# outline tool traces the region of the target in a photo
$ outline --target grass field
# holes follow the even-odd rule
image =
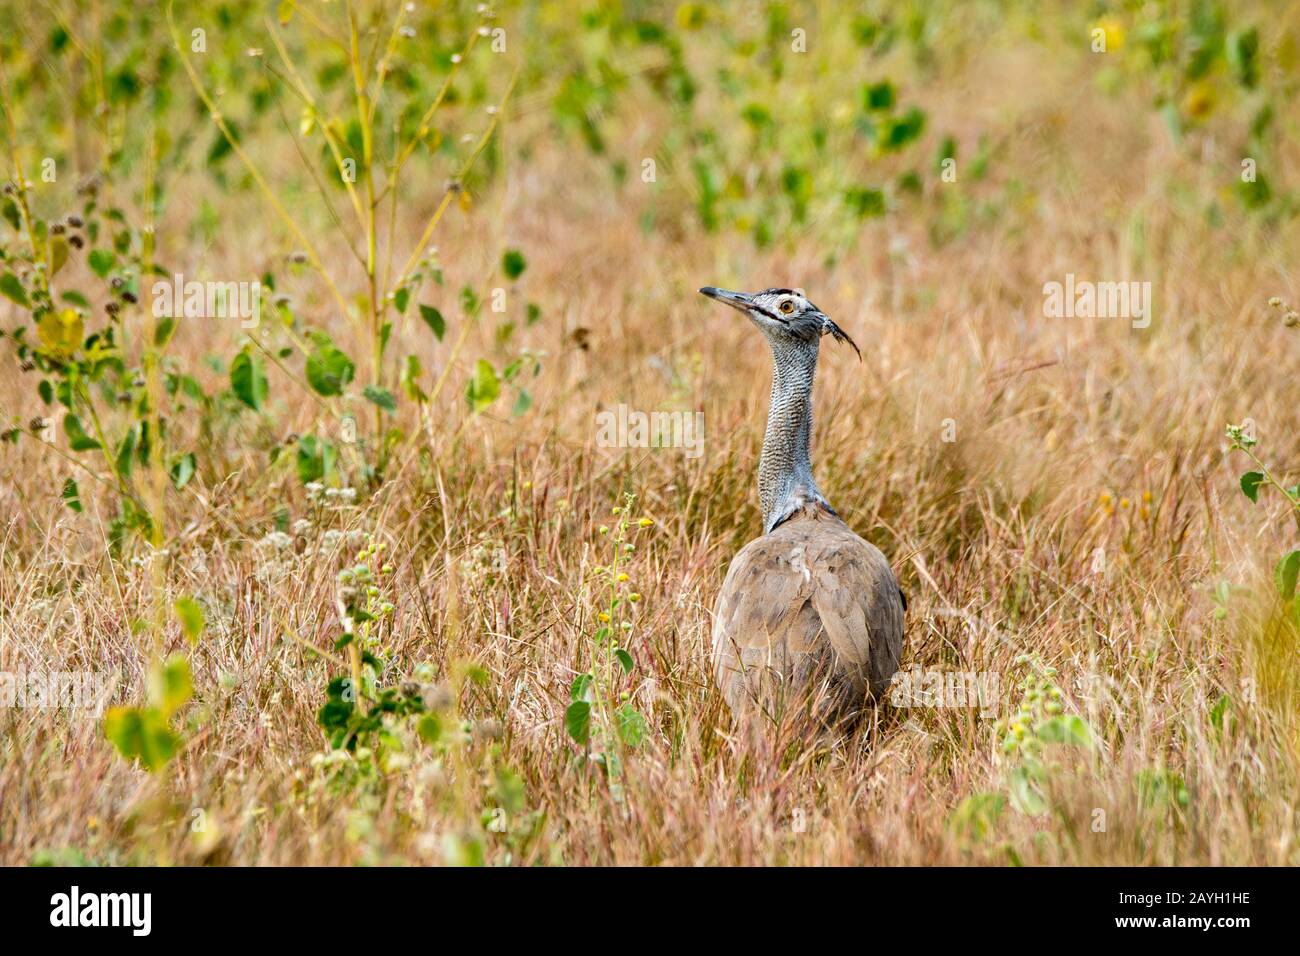
[[[235,864],[1298,864],[1300,613],[1278,559],[1299,546],[1300,362],[1297,196],[1297,10],[1272,4],[1046,4],[1032,17],[1014,4],[779,5],[501,5],[477,45],[452,62],[480,21],[472,7],[402,14],[392,3],[185,4],[169,32],[166,6],[60,1],[4,6],[5,178],[32,184],[7,193],[0,389],[0,672],[93,674],[113,708],[0,706],[0,862]],[[822,343],[813,468],[839,513],[889,557],[909,598],[902,672],[913,682],[982,680],[987,700],[885,701],[852,738],[745,748],[711,682],[710,611],[730,558],[760,531],[756,477],[771,359],[755,329],[697,294],[699,286],[802,288],[863,350]],[[276,297],[255,328],[235,317],[157,315],[151,272],[211,283],[271,279]],[[704,414],[703,449],[602,447],[598,414],[619,407]],[[1043,286],[1066,279],[1150,282],[1149,317],[1050,317]],[[1224,433],[1241,424],[1278,482],[1243,495],[1240,475],[1258,467]],[[393,190],[387,156],[414,147]],[[237,133],[233,150],[197,91]]]

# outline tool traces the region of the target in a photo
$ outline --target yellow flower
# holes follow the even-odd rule
[[[1115,16],[1106,16],[1099,19],[1096,24],[1096,28],[1104,31],[1105,39],[1105,48],[1107,52],[1117,50],[1123,47],[1125,40],[1125,32],[1121,21]]]
[[[629,575],[625,572],[619,572],[617,576],[617,581],[621,583],[629,581]]]
[[[1196,119],[1204,118],[1213,110],[1215,103],[1214,87],[1204,80],[1193,85],[1188,91],[1183,100],[1182,106],[1187,115]]]
[[[651,527],[654,523],[653,519],[647,517],[643,517],[638,520],[638,525],[643,528]]]
[[[602,612],[604,611],[598,613],[598,620],[602,623],[608,623],[610,620],[610,616],[608,612]]]

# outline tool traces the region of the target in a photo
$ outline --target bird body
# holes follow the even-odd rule
[[[758,477],[765,533],[742,549],[731,563],[716,603],[712,640],[715,680],[733,714],[741,720],[758,715],[777,722],[808,715],[821,725],[836,724],[859,715],[872,695],[884,693],[901,658],[905,601],[889,563],[877,548],[859,537],[836,514],[818,488],[811,472],[812,389],[820,339],[824,333],[853,344],[847,335],[798,291],[774,288],[750,295],[707,287],[700,292],[743,311],[766,336],[773,353],[773,383]]]
[[[750,542],[732,561],[717,601],[713,630],[714,676],[731,711],[740,717],[756,710],[773,715],[809,706],[833,721],[852,714],[864,705],[869,695],[882,694],[899,665],[903,630],[903,603],[892,570],[881,551],[854,533],[841,519],[820,506],[805,506],[771,532]]]

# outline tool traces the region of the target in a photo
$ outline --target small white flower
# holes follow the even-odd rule
[[[264,536],[258,543],[258,546],[280,550],[285,550],[293,545],[293,538],[284,532],[277,531],[273,531]]]

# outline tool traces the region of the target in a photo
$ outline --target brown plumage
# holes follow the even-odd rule
[[[749,543],[732,561],[717,602],[712,637],[715,677],[729,707],[738,718],[760,714],[776,722],[798,713],[811,714],[820,725],[854,718],[868,702],[868,695],[882,695],[897,669],[902,649],[904,602],[896,580],[884,555],[822,506],[806,506],[771,532]]]
[[[810,455],[813,382],[821,335],[852,341],[799,291],[773,288],[753,295],[708,287],[701,292],[746,314],[767,338],[773,354],[773,383],[759,472],[759,485],[765,534],[743,548],[731,563],[716,604],[712,641],[715,678],[732,713],[742,721],[757,716],[783,725],[807,719],[822,727],[849,722],[887,688],[901,657],[905,600],[887,560],[878,549],[855,534],[834,512],[812,478]]]

